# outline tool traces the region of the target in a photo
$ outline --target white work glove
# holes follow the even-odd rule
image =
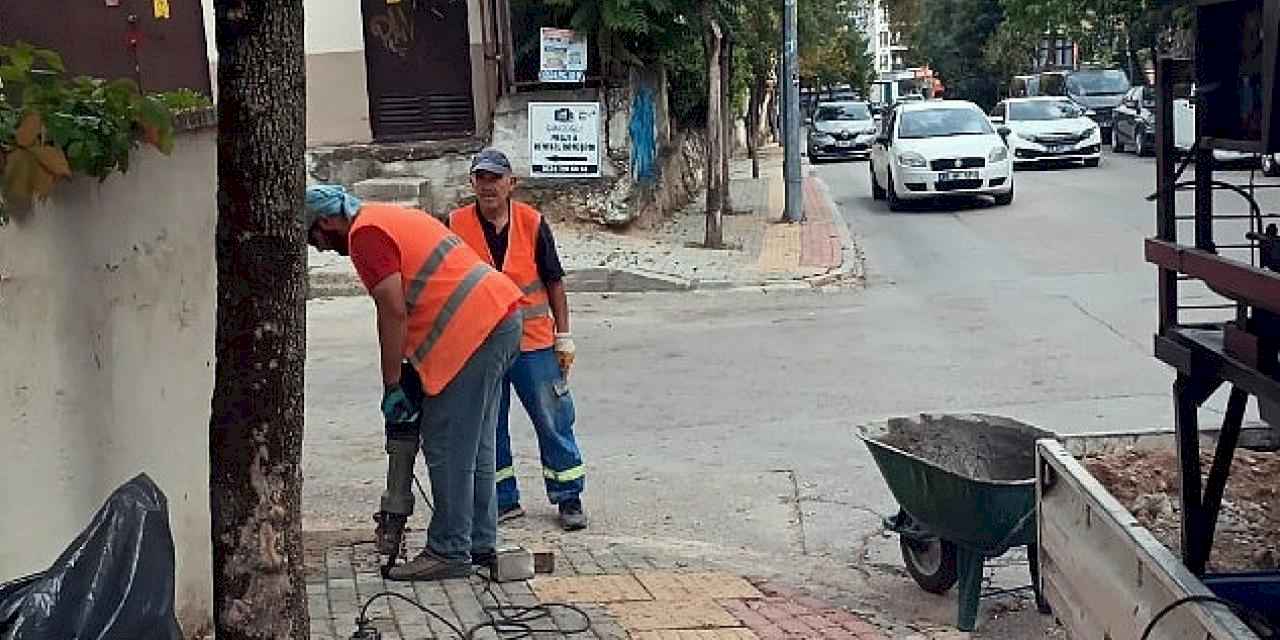
[[[567,379],[575,360],[575,356],[576,348],[571,333],[555,333],[554,350],[563,376]]]

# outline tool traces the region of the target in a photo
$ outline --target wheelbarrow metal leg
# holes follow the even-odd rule
[[[959,630],[969,632],[975,629],[984,572],[985,556],[981,553],[958,545],[957,549],[959,574],[958,591],[958,617],[957,626]]]
[[[1040,579],[1038,551],[1038,546],[1035,542],[1028,545],[1026,549],[1032,582],[1033,591],[1038,612],[1047,615],[1053,613],[1043,594]]]

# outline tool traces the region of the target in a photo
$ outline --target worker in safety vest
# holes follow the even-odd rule
[[[518,354],[522,329],[519,290],[510,280],[490,267],[439,221],[421,211],[385,204],[362,203],[337,186],[312,186],[306,190],[305,223],[309,242],[318,249],[348,255],[376,304],[384,392],[380,406],[389,429],[418,423],[434,502],[424,550],[416,558],[386,571],[388,579],[427,580],[470,576],[472,564],[491,562],[496,550],[495,445],[497,415],[505,374]],[[423,390],[421,403],[409,397],[418,382]],[[408,478],[418,449],[408,452]]]
[[[497,449],[498,509],[500,522],[523,516],[512,455],[508,421],[512,386],[526,410],[536,432],[548,499],[558,508],[561,527],[569,531],[585,529],[587,520],[580,496],[585,484],[585,468],[574,433],[575,409],[566,381],[576,353],[570,329],[568,303],[562,280],[564,275],[550,228],[541,214],[530,205],[510,200],[516,184],[509,159],[501,152],[489,147],[475,156],[471,166],[471,179],[478,201],[451,213],[448,226],[486,261],[510,277],[522,292],[523,330],[521,353],[508,374],[503,387],[497,425]]]

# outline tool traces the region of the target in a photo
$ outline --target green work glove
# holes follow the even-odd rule
[[[393,424],[416,422],[420,416],[420,409],[411,402],[403,388],[398,384],[394,384],[386,388],[381,404],[381,410],[387,422]]]

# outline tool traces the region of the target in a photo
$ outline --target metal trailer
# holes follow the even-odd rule
[[[1083,456],[1128,450],[1172,450],[1179,445],[1175,430],[1159,432],[1093,434],[1041,440],[1037,444],[1037,528],[1040,592],[1072,640],[1138,640],[1153,617],[1172,603],[1189,596],[1213,596],[1211,589],[1185,566],[1175,553],[1161,544],[1077,459]],[[1192,602],[1174,609],[1152,629],[1151,640],[1255,640],[1259,637],[1230,610],[1217,604]],[[1268,428],[1242,430],[1241,446],[1275,447],[1275,433]],[[1200,435],[1200,445],[1213,448],[1220,441],[1218,432],[1205,432]]]

